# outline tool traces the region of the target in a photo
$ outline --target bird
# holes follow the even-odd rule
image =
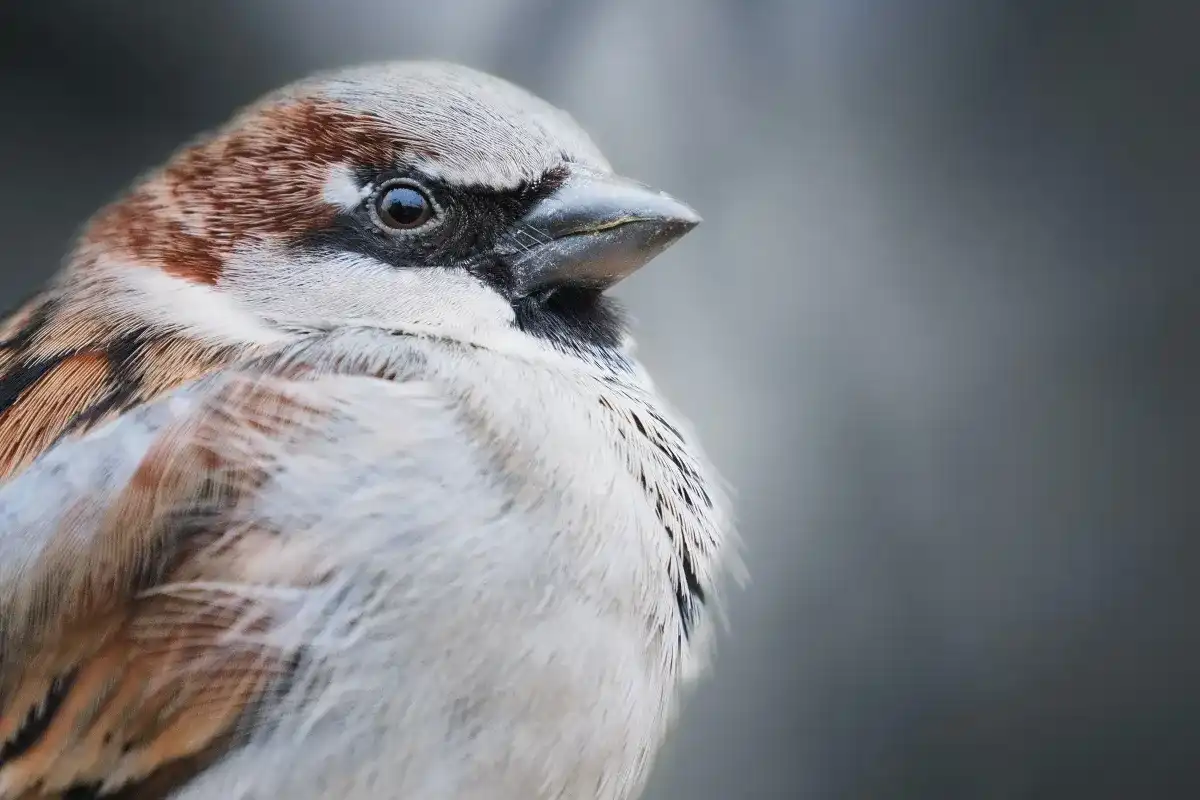
[[[638,360],[629,321],[609,290],[698,226],[701,217],[688,204],[618,173],[570,114],[511,81],[467,66],[441,61],[390,61],[317,72],[265,95],[182,147],[85,221],[60,271],[0,325],[0,798],[380,798],[442,800],[639,797],[686,694],[710,665],[726,580],[739,561],[730,492],[691,429]]]

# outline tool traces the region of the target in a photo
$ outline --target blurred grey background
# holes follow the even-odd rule
[[[621,169],[694,203],[707,223],[621,289],[637,321],[641,351],[666,391],[691,417],[737,494],[752,584],[731,598],[731,625],[712,678],[693,696],[650,789],[653,800],[768,798],[1151,798],[1200,796],[1200,710],[1196,562],[1197,321],[1200,281],[1196,256],[1200,7],[1195,2],[1000,0],[429,0],[230,0],[2,2],[0,11],[0,299],[9,306],[53,270],[82,221],[136,174],[261,92],[317,68],[385,58],[438,57],[466,62],[516,80],[573,112]]]

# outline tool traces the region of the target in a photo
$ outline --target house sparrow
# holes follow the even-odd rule
[[[512,84],[456,65],[405,61],[317,75],[269,95],[171,158],[90,220],[60,275],[0,328],[0,800],[35,797],[624,799],[638,796],[681,689],[705,662],[715,594],[732,551],[731,521],[714,471],[633,356],[624,321],[605,291],[693,228],[700,218],[683,203],[619,176],[569,116]]]

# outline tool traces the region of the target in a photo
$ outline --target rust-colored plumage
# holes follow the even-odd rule
[[[226,258],[249,239],[298,237],[331,221],[336,209],[320,202],[322,185],[330,168],[352,158],[354,163],[382,169],[393,161],[401,144],[377,119],[351,114],[333,104],[305,99],[259,110],[224,133],[180,151],[160,173],[96,216],[84,234],[80,251],[82,269],[94,252],[153,266],[173,276],[204,284],[214,284],[221,274]]]

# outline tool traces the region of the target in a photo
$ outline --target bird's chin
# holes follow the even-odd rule
[[[605,351],[618,351],[622,345],[626,328],[625,320],[620,305],[600,288],[570,285],[557,285],[515,300],[513,304],[517,326],[525,333],[572,350]]]
[[[537,290],[527,297],[525,301],[539,306],[548,312],[571,317],[589,314],[605,304],[609,299],[602,288],[583,285],[553,285]]]

